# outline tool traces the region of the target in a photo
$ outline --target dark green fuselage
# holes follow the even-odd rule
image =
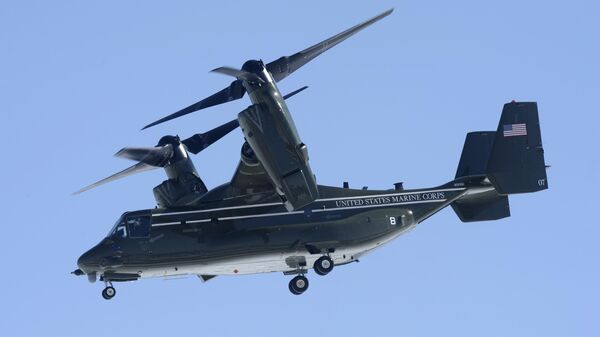
[[[400,191],[390,190],[372,191],[320,186],[321,198],[300,210],[288,212],[276,194],[227,198],[229,185],[223,185],[208,193],[199,206],[194,208],[145,210],[126,213],[118,220],[126,226],[127,218],[147,217],[150,221],[150,230],[140,237],[133,237],[131,229],[127,228],[128,236],[115,230],[98,245],[83,255],[78,262],[81,269],[87,274],[96,273],[114,281],[136,279],[140,277],[152,277],[188,274],[216,275],[225,274],[243,274],[263,272],[305,270],[312,266],[312,262],[325,253],[329,253],[336,265],[354,261],[361,255],[412,228],[465,193],[466,188],[447,186],[424,190]]]

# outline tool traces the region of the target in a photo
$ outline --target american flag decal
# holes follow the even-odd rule
[[[518,136],[523,136],[527,135],[527,130],[526,125],[527,124],[524,123],[520,124],[513,124],[503,125],[503,136],[505,137]]]

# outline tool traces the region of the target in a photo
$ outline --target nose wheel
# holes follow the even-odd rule
[[[299,295],[303,293],[308,289],[309,283],[308,279],[303,275],[297,275],[299,276],[295,276],[290,282],[289,285],[289,289],[291,293],[295,295]]]
[[[108,283],[106,287],[102,290],[102,297],[107,300],[109,300],[113,298],[116,294],[116,290],[115,289],[112,285],[111,283]]]
[[[334,264],[332,260],[329,256],[322,256],[316,260],[313,266],[314,269],[317,274],[322,276],[327,274],[333,270]]]

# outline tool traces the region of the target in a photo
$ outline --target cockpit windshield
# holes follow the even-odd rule
[[[150,214],[136,212],[134,213],[124,213],[116,222],[107,236],[113,238],[124,238],[128,237],[135,238],[144,238],[149,237],[151,229],[151,219]]]

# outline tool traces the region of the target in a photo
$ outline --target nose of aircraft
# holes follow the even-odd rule
[[[91,250],[88,250],[88,251],[81,255],[77,261],[77,264],[80,270],[87,274],[89,272],[91,264],[91,260],[92,255]]]
[[[78,266],[84,273],[89,274],[97,271],[99,267],[99,263],[101,258],[102,258],[102,254],[100,245],[97,245],[89,250],[82,254],[77,261]]]

